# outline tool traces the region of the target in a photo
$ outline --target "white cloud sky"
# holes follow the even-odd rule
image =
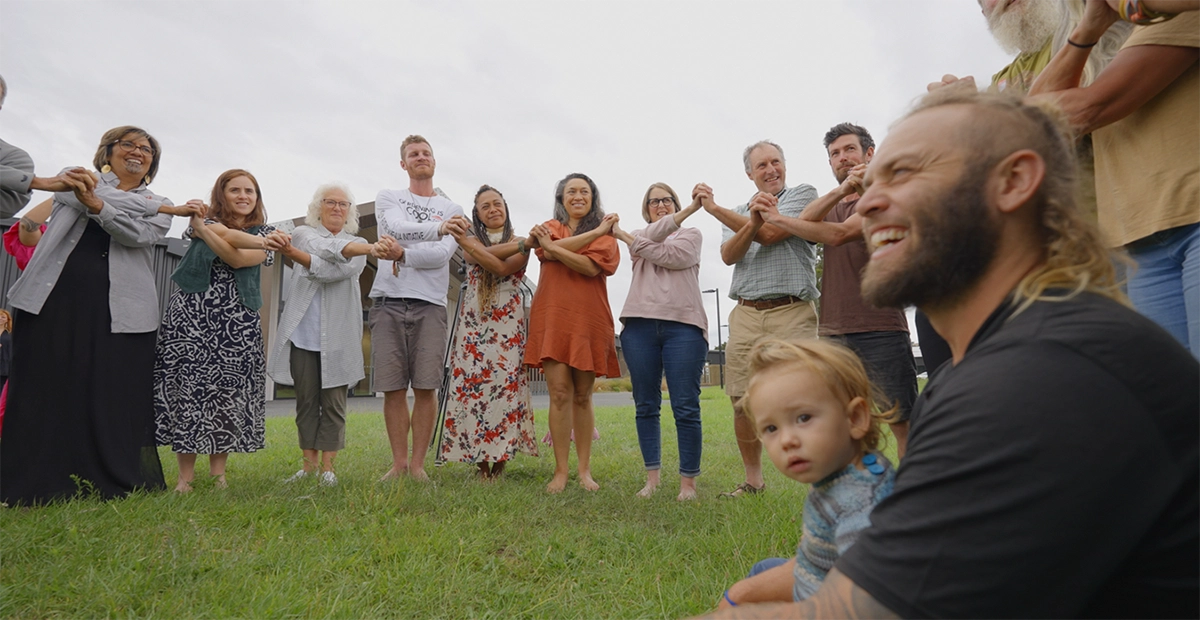
[[[650,182],[665,181],[684,197],[701,180],[713,186],[717,202],[730,208],[745,202],[755,189],[741,168],[744,146],[766,137],[784,146],[790,185],[809,183],[823,193],[835,185],[820,140],[831,125],[847,120],[864,126],[881,142],[891,122],[944,73],[978,76],[980,84],[1009,60],[992,40],[975,0],[713,1],[378,2],[4,0],[0,2],[0,70],[11,91],[0,114],[0,136],[30,153],[42,175],[70,165],[88,165],[103,131],[122,124],[140,125],[159,138],[165,153],[153,189],[177,202],[208,197],[216,177],[228,168],[246,168],[259,178],[271,222],[302,215],[316,185],[336,178],[349,183],[359,201],[371,201],[379,189],[408,186],[397,148],[406,135],[419,132],[432,142],[438,162],[435,183],[469,211],[475,189],[485,182],[504,191],[519,235],[550,217],[555,182],[569,172],[586,172],[598,183],[605,210],[620,213],[627,230],[641,227],[640,200]],[[687,221],[706,235],[700,285],[727,293],[732,270],[719,261],[720,225],[702,211]],[[628,252],[608,285],[614,316],[619,315],[629,285]],[[705,295],[712,321],[714,295]]]

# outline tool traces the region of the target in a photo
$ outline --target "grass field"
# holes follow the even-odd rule
[[[552,453],[543,445],[541,458],[518,456],[498,484],[477,483],[470,464],[429,467],[432,483],[377,483],[390,458],[380,414],[350,415],[346,448],[338,458],[339,487],[321,489],[313,483],[281,484],[300,465],[293,421],[285,417],[267,420],[267,450],[229,458],[229,489],[216,489],[200,475],[193,494],[144,493],[109,503],[84,498],[39,509],[0,509],[0,616],[25,618],[148,617],[490,618],[495,617],[576,618],[682,617],[712,609],[723,590],[763,557],[792,555],[797,542],[804,489],[768,466],[766,494],[731,500],[716,497],[742,480],[728,401],[719,388],[705,388],[703,405],[705,440],[699,501],[676,503],[678,480],[674,426],[664,402],[664,484],[652,499],[634,498],[644,480],[631,407],[601,408],[595,413],[602,437],[594,446],[593,470],[602,490],[589,494],[572,481],[565,493],[551,497],[542,491],[553,470]],[[169,486],[175,482],[174,456],[165,449],[161,452]],[[545,410],[536,413],[539,437],[546,431]],[[203,456],[196,470],[208,472]]]

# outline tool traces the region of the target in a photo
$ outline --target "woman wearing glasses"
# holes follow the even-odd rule
[[[630,234],[614,224],[612,235],[629,246],[633,264],[633,280],[620,318],[624,326],[620,337],[632,384],[636,413],[636,428],[648,480],[637,496],[650,497],[660,484],[661,454],[660,430],[661,384],[665,375],[676,425],[681,481],[678,501],[696,499],[695,479],[700,473],[702,436],[700,412],[700,378],[707,352],[707,321],[698,280],[702,235],[697,228],[681,228],[682,222],[701,207],[696,200],[682,211],[675,190],[663,183],[653,183],[643,198],[642,217],[651,226]]]
[[[318,186],[308,207],[305,223],[289,234],[277,230],[267,237],[266,248],[279,252],[293,263],[289,296],[281,318],[267,374],[276,382],[296,388],[296,423],[303,459],[302,468],[285,481],[291,483],[315,478],[320,486],[337,485],[334,462],[338,451],[344,448],[347,389],[365,377],[362,346],[363,327],[360,279],[368,254],[379,255],[374,246],[358,235],[359,212],[349,187],[338,182]]]
[[[585,174],[572,173],[557,184],[553,219],[534,227],[529,236],[538,247],[537,254],[541,262],[538,286],[531,308],[528,341],[524,361],[527,366],[543,368],[550,396],[548,417],[555,459],[555,471],[546,492],[563,492],[569,476],[568,464],[572,431],[575,439],[579,482],[584,489],[593,491],[599,489],[589,470],[594,417],[591,398],[596,376],[620,377],[612,316],[607,297],[606,279],[615,272],[620,256],[616,241],[608,234],[614,220],[605,218],[596,184]]]
[[[4,448],[0,453],[0,499],[11,505],[41,503],[82,493],[116,498],[138,488],[153,489],[165,485],[153,440],[153,375],[155,334],[160,319],[153,270],[153,246],[167,234],[173,214],[194,213],[193,207],[178,207],[148,189],[158,170],[162,152],[156,139],[140,128],[125,126],[110,130],[102,138],[93,161],[99,176],[82,168],[68,169],[49,181],[55,194],[50,222],[26,268],[8,296],[23,330],[14,334],[14,364],[4,430]]]
[[[172,277],[180,289],[171,296],[160,331],[154,368],[154,400],[157,442],[169,446],[177,455],[179,470],[176,492],[191,491],[197,454],[209,454],[209,470],[215,487],[224,488],[227,456],[231,452],[252,452],[265,447],[265,356],[259,310],[262,303],[260,289],[260,264],[273,265],[273,253],[265,251],[263,240],[274,228],[265,225],[266,212],[257,180],[247,170],[235,169],[222,173],[214,185],[209,206],[197,200],[188,201],[207,212],[206,220],[194,214],[187,234],[193,240]],[[244,232],[258,249],[238,249],[225,240],[226,232]]]

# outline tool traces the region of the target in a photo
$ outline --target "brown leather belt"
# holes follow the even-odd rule
[[[739,305],[747,306],[759,310],[766,310],[776,308],[782,306],[805,301],[797,296],[786,296],[784,297],[761,300],[752,300],[740,298],[738,300]]]

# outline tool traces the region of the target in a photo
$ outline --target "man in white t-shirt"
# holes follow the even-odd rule
[[[380,190],[374,203],[379,237],[390,250],[380,261],[370,294],[373,304],[369,313],[375,390],[384,392],[384,416],[394,464],[381,480],[393,479],[406,471],[415,479],[428,479],[423,465],[435,422],[435,391],[441,384],[447,333],[447,294],[449,283],[448,262],[458,246],[451,235],[464,232],[470,227],[462,208],[434,190],[433,177],[436,164],[429,141],[416,134],[403,140],[401,166],[410,177],[408,190]],[[410,420],[407,402],[407,389],[412,385],[415,403]],[[410,429],[412,438],[411,459],[408,447]]]

